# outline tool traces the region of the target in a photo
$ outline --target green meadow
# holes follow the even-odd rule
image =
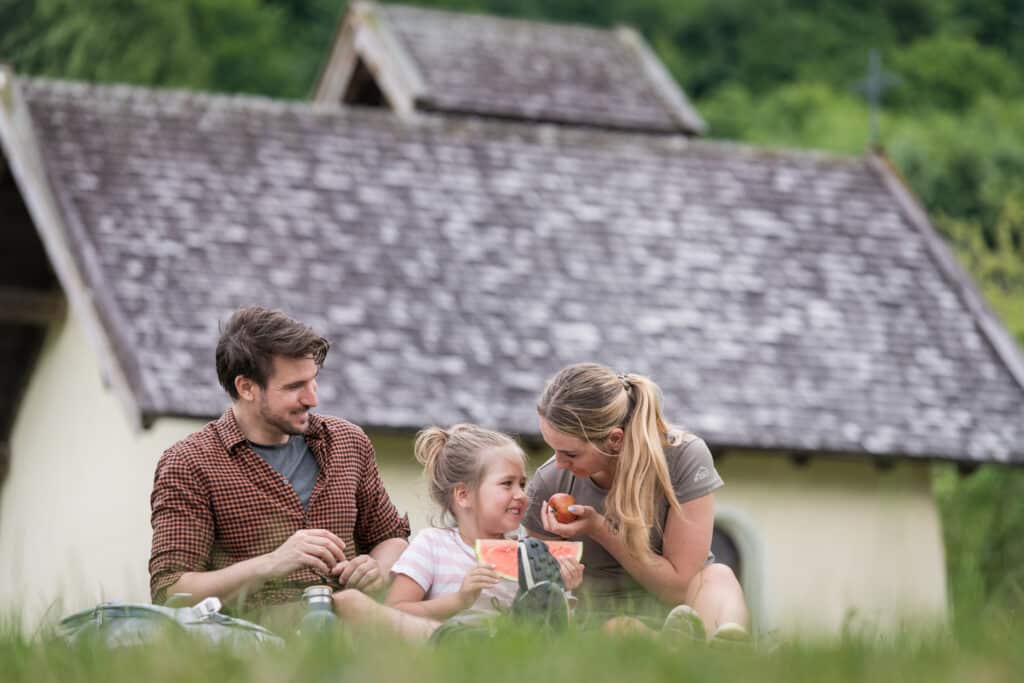
[[[990,614],[983,620],[936,631],[909,631],[886,636],[849,632],[833,640],[805,641],[767,636],[753,649],[725,650],[649,636],[613,637],[591,630],[552,634],[523,626],[510,626],[490,638],[425,645],[404,644],[380,633],[340,631],[318,641],[291,637],[283,647],[269,646],[243,652],[214,648],[176,632],[148,645],[110,649],[96,642],[69,645],[52,632],[27,636],[8,628],[0,638],[0,679],[6,682],[141,681],[309,681],[414,681],[418,683],[470,681],[691,681],[919,681],[1019,681],[1024,675],[1024,653],[1021,637],[1008,616]]]

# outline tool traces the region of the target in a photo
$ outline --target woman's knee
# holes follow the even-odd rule
[[[717,562],[704,567],[690,582],[687,587],[685,603],[692,606],[702,593],[710,591],[715,592],[723,589],[732,590],[741,590],[739,582],[733,571],[729,566]]]
[[[732,569],[727,565],[720,563],[714,563],[704,567],[701,574],[706,582],[721,585],[739,585],[738,579]]]

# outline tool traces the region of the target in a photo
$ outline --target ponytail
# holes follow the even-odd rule
[[[606,499],[605,508],[617,516],[625,544],[636,556],[649,558],[652,553],[650,545],[650,529],[661,524],[656,517],[655,501],[659,493],[667,500],[671,510],[681,513],[681,508],[673,488],[664,449],[677,432],[666,423],[662,413],[660,392],[656,384],[644,375],[629,374],[623,378],[633,403],[631,414],[623,426],[624,434],[623,445],[618,457],[618,466]]]
[[[417,435],[414,445],[414,456],[424,467],[424,474],[427,481],[430,498],[444,509],[446,508],[447,488],[444,483],[444,473],[438,471],[438,465],[449,438],[448,432],[440,427],[434,426],[421,430]]]

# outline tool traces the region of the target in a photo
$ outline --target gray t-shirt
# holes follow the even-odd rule
[[[310,497],[320,469],[317,461],[302,435],[292,435],[286,443],[278,445],[263,445],[250,442],[250,446],[275,470],[290,483],[298,495],[304,509],[308,510]]]
[[[592,608],[614,610],[617,603],[650,603],[652,597],[629,575],[617,560],[598,543],[586,538],[573,538],[585,542],[582,561],[585,566],[584,582],[582,590]],[[723,481],[715,468],[710,451],[703,440],[691,434],[685,434],[680,444],[666,448],[665,453],[674,492],[681,504],[702,497],[721,487]],[[590,506],[603,513],[607,491],[599,487],[590,478],[579,478],[557,468],[553,457],[538,468],[528,487],[530,504],[523,523],[528,530],[545,534],[540,518],[541,506],[556,492],[570,493],[578,504]],[[658,523],[651,529],[651,544],[654,551],[661,555],[663,542],[662,534],[669,510],[668,501],[660,495],[656,510]]]

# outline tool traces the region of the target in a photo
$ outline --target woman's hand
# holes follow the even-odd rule
[[[541,510],[541,520],[545,531],[563,538],[584,537],[592,536],[606,524],[605,517],[590,506],[580,505],[573,505],[568,508],[571,513],[577,515],[578,519],[568,523],[561,523],[557,521],[549,506],[545,502]]]
[[[496,585],[500,578],[494,570],[495,566],[490,564],[476,566],[468,572],[461,585],[458,594],[463,609],[467,609],[475,603],[483,589]]]
[[[583,578],[584,566],[574,558],[559,558],[558,561],[562,580],[564,585],[567,590],[574,590],[581,585]]]

